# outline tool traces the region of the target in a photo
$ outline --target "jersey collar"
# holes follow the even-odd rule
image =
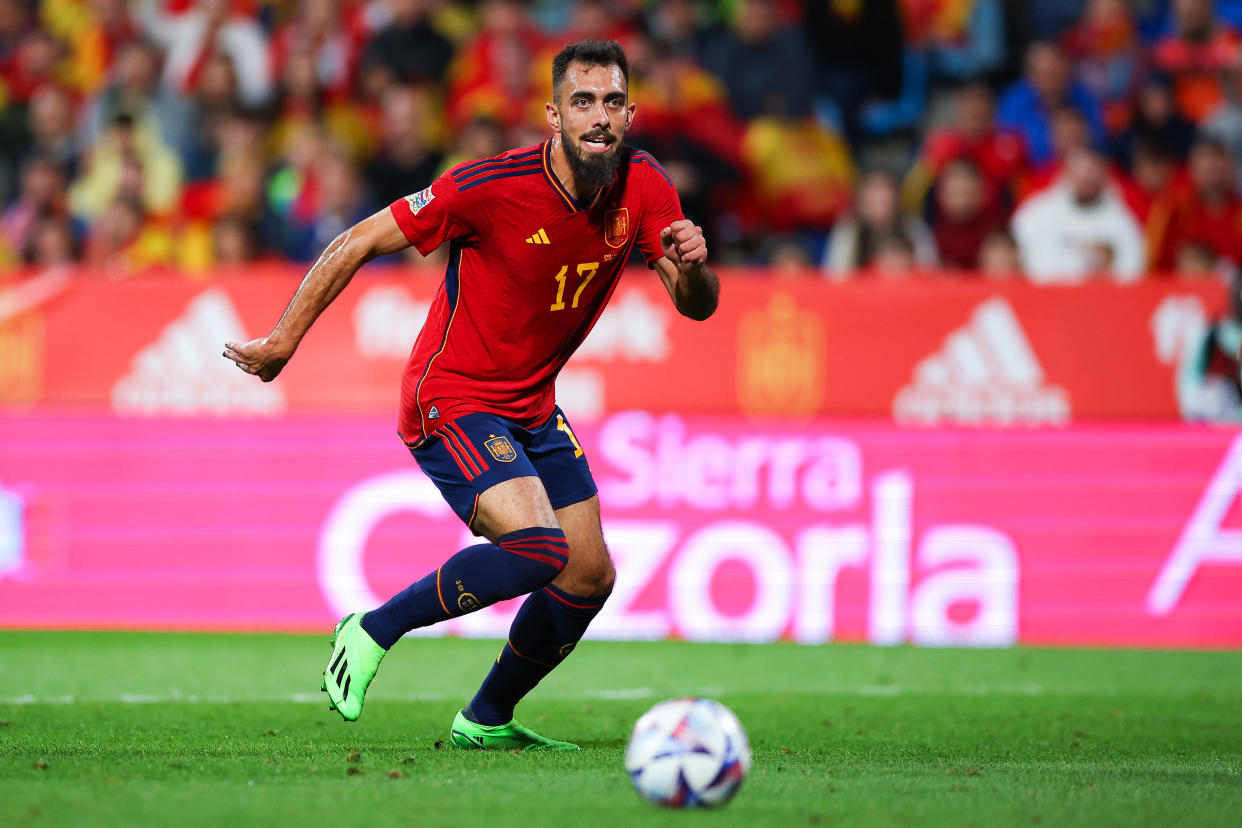
[[[606,193],[612,189],[611,185],[600,188],[591,199],[585,200],[575,199],[562,184],[553,170],[551,160],[551,154],[553,139],[549,138],[543,145],[542,160],[542,167],[546,180],[571,212],[588,211],[597,206],[603,199]],[[616,177],[614,173],[614,183]]]

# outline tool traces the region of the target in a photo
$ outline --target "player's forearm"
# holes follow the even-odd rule
[[[700,322],[710,317],[718,307],[720,285],[718,277],[709,266],[703,266],[679,273],[675,290],[675,306],[682,315]]]
[[[373,256],[367,245],[354,238],[354,230],[350,229],[333,240],[308,272],[268,339],[291,355],[313,323],[349,283],[359,268]]]

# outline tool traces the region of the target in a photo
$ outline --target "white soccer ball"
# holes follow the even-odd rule
[[[672,808],[711,807],[724,804],[737,792],[751,766],[752,754],[747,737],[738,719],[727,707],[711,699],[685,698],[662,701],[651,708],[635,724],[626,752],[626,768],[635,787],[642,796],[659,805]]]

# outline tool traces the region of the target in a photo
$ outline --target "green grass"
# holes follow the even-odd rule
[[[406,640],[385,661],[360,722],[347,725],[328,712],[317,687],[328,637],[0,632],[0,659],[6,678],[0,701],[0,825],[422,826],[803,825],[1237,825],[1242,818],[1242,653],[1033,650],[973,651],[898,648],[586,643],[518,711],[526,724],[585,747],[578,755],[468,753],[441,746],[454,712],[469,697],[499,647],[492,641]],[[721,812],[662,812],[637,799],[621,769],[625,738],[636,716],[660,698],[691,693],[715,695],[735,710],[748,729],[755,751],[755,767],[736,800]]]

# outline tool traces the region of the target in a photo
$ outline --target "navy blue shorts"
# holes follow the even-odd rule
[[[507,480],[524,476],[538,476],[542,482],[554,510],[588,499],[598,492],[584,453],[559,405],[545,423],[532,429],[526,429],[501,416],[484,412],[467,414],[450,421],[439,423],[434,434],[410,450],[422,470],[431,478],[453,510],[468,527],[472,524],[480,495],[490,487]]]

